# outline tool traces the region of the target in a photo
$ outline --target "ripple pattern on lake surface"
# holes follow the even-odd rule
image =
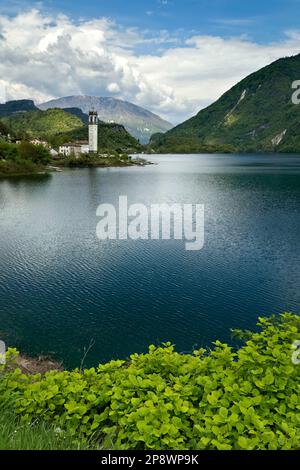
[[[205,346],[217,338],[230,342],[230,327],[254,328],[258,316],[284,311],[300,312],[300,253],[299,244],[300,222],[300,158],[296,156],[254,156],[175,155],[151,157],[157,165],[141,167],[65,171],[48,177],[18,178],[0,181],[0,336],[30,354],[50,353],[64,360],[68,366],[79,365],[83,349],[94,338],[95,344],[87,359],[90,365],[117,357],[125,357],[134,352],[145,351],[149,343],[171,340],[179,351],[190,351],[195,347]],[[96,237],[96,208],[102,202],[117,204],[119,195],[127,195],[130,203],[197,203],[205,205],[205,247],[199,252],[185,252],[183,241],[99,241]]]

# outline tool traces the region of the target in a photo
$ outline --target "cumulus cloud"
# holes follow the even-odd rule
[[[8,99],[32,98],[37,102],[68,95],[85,94],[104,96],[111,95],[128,100],[145,107],[174,122],[178,122],[192,115],[201,108],[209,104],[237,82],[252,72],[280,57],[298,53],[300,49],[300,33],[296,31],[287,32],[283,40],[265,45],[239,37],[226,39],[212,36],[193,36],[184,42],[164,31],[154,34],[148,31],[141,32],[136,28],[124,29],[106,18],[75,21],[64,15],[50,16],[36,9],[13,16],[0,16],[0,78],[2,89],[5,85]],[[151,47],[151,53],[140,52]]]

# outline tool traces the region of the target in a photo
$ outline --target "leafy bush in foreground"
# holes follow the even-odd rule
[[[227,345],[217,341],[212,351],[198,350],[192,355],[183,355],[176,352],[169,342],[161,347],[150,346],[148,354],[133,354],[127,362],[119,360],[91,369],[59,372],[53,371],[41,376],[25,376],[17,369],[5,368],[0,383],[0,400],[13,400],[15,408],[25,422],[40,418],[67,430],[76,438],[96,438],[104,448],[137,449],[295,449],[300,447],[300,366],[293,365],[291,359],[291,344],[300,337],[300,317],[285,313],[278,318],[259,319],[260,332],[247,333],[247,341],[236,353]]]

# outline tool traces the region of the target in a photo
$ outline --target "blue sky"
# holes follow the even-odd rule
[[[300,0],[254,0],[250,2],[233,0],[99,0],[82,1],[48,0],[37,2],[26,0],[0,1],[0,32],[3,38],[0,65],[0,86],[6,87],[8,98],[31,97],[38,101],[67,94],[87,94],[110,95],[142,105],[174,122],[181,121],[216,99],[225,91],[248,74],[284,55],[290,55],[300,52]],[[56,63],[59,82],[51,76]],[[13,72],[11,66],[12,62],[17,66]],[[68,54],[63,55],[63,50],[68,49]]]
[[[153,30],[164,29],[174,32],[188,35],[192,31],[203,34],[213,34],[225,37],[244,34],[259,42],[277,40],[285,29],[299,29],[300,0],[254,0],[250,1],[232,0],[100,0],[79,1],[59,0],[46,0],[42,2],[32,2],[25,0],[6,1],[0,0],[0,4],[3,10],[14,14],[17,11],[35,6],[42,7],[45,11],[56,12],[62,12],[75,18],[93,18],[101,16],[105,16],[125,26],[135,26],[140,28]]]

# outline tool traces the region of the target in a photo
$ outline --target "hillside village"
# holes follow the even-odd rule
[[[50,154],[53,159],[60,158],[63,156],[68,157],[74,156],[76,158],[80,158],[82,155],[91,153],[98,154],[98,114],[94,111],[90,111],[89,116],[88,136],[88,140],[76,140],[64,143],[56,149],[52,147],[50,143],[47,140],[35,137],[28,140],[29,143],[36,146],[42,146],[49,151]],[[23,139],[13,138],[10,133],[2,129],[2,133],[0,129],[0,138],[10,143],[21,144],[22,140]]]
[[[0,118],[0,176],[40,173],[44,173],[48,171],[61,171],[61,167],[99,167],[145,165],[145,160],[137,157],[133,159],[129,154],[142,153],[144,148],[135,138],[130,135],[122,125],[99,122],[97,111],[91,110],[88,115],[88,123],[86,124],[76,115],[61,109],[51,109],[44,111],[34,109],[24,110],[24,102],[20,102],[21,111],[17,110],[19,104],[15,101],[13,106],[9,103],[0,106],[0,116],[3,115],[3,106],[7,108],[13,107],[11,114]]]

